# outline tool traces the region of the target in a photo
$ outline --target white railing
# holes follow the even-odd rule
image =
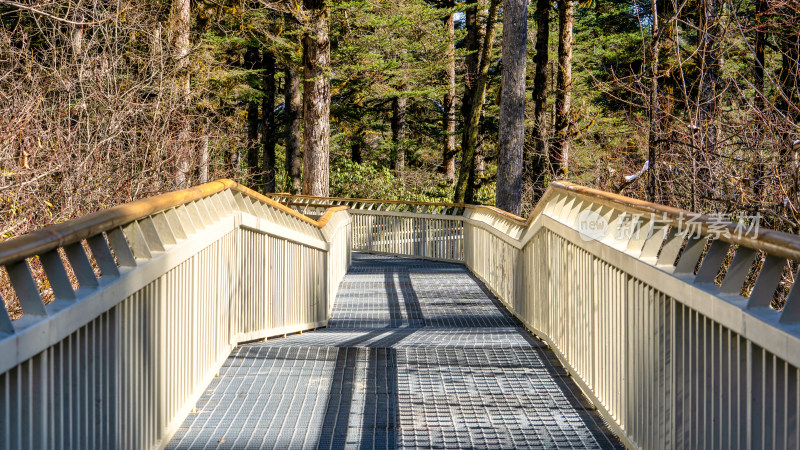
[[[230,181],[221,181],[107,210],[0,244],[0,258],[23,314],[12,321],[5,308],[0,308],[0,449],[59,448],[149,448],[164,444],[182,421],[236,343],[325,326],[335,292],[350,263],[351,218],[345,208],[333,208],[316,222]]]
[[[552,347],[573,377],[628,446],[644,448],[797,448],[800,444],[800,289],[792,289],[781,312],[769,307],[789,261],[800,261],[800,237],[761,229],[759,236],[737,235],[733,225],[723,225],[706,217],[693,217],[690,229],[677,226],[689,213],[565,183],[554,183],[527,222],[486,207],[428,205],[424,204],[338,199],[277,195],[273,198],[301,211],[333,205],[349,205],[358,224],[368,224],[354,243],[359,249],[428,258],[420,229],[448,219],[456,222],[449,235],[460,250],[443,259],[464,262],[528,328]],[[609,224],[603,232],[582,228],[588,218]],[[372,231],[380,232],[380,246],[366,240]],[[639,233],[617,233],[623,223]],[[750,293],[742,289],[755,281]]]
[[[761,230],[760,236],[713,236],[719,226],[706,217],[695,218],[699,236],[682,236],[677,226],[685,212],[563,183],[553,184],[528,221],[488,207],[273,195],[277,201],[321,219],[313,220],[226,180],[117,208],[0,244],[0,265],[5,267],[24,315],[13,320],[0,308],[0,448],[140,448],[164,444],[236,343],[325,325],[338,284],[348,267],[351,249],[461,262],[468,266],[529,329],[549,344],[581,387],[628,446],[647,448],[795,448],[800,441],[800,298],[800,288],[792,289],[781,312],[769,307],[789,261],[800,261],[800,240],[795,236]],[[588,217],[608,223],[588,240],[583,225]],[[615,233],[626,220],[640,229],[638,236]],[[51,292],[55,300],[45,305],[41,294]]]

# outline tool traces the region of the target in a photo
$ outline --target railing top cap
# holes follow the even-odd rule
[[[710,230],[727,230],[728,234],[721,234],[720,239],[733,244],[737,244],[756,250],[760,250],[772,255],[794,260],[800,261],[800,237],[790,233],[767,229],[759,229],[758,235],[753,237],[736,232],[735,225],[730,223],[723,224],[704,215],[694,213],[681,209],[653,203],[578,185],[564,181],[557,181],[552,183],[543,200],[558,192],[566,192],[589,200],[593,202],[635,214],[654,214],[660,218],[666,218],[676,224],[681,220],[691,216],[693,222],[699,226],[701,233],[708,235],[714,234]],[[531,217],[535,217],[539,209],[545,202],[541,200]]]
[[[328,197],[323,197],[282,193],[268,194],[275,197],[313,200],[324,201],[338,201],[356,203],[385,204],[398,204],[416,206],[427,206],[453,208],[461,208],[484,211],[510,221],[517,225],[524,226],[528,223],[524,218],[515,215],[495,207],[487,205],[478,205],[459,203],[435,202],[424,202],[393,200],[370,199],[358,198]],[[323,207],[327,205],[321,203],[305,203],[304,206]]]
[[[295,218],[318,228],[324,227],[333,213],[348,208],[344,206],[331,208],[318,220],[314,220],[271,199],[229,179],[222,179],[183,190],[167,193],[124,204],[82,216],[62,223],[49,226],[15,238],[0,242],[0,265],[4,265],[47,252],[59,247],[66,246],[145,217],[210,196],[228,189],[235,191],[282,211]]]

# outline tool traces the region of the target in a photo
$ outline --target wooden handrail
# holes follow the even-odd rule
[[[218,180],[182,190],[159,195],[102,210],[61,223],[49,226],[15,238],[0,242],[0,265],[4,265],[45,253],[54,249],[79,242],[90,237],[162,211],[189,203],[229,189],[240,193],[279,210],[299,220],[319,228],[324,227],[333,213],[347,207],[332,208],[318,220],[314,220],[292,209],[229,179]]]

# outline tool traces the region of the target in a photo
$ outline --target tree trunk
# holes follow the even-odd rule
[[[547,105],[548,79],[547,75],[549,59],[550,0],[537,0],[536,11],[537,30],[536,45],[534,84],[532,97],[534,102],[534,126],[532,132],[534,147],[534,153],[530,158],[530,174],[534,190],[534,203],[544,194],[544,178],[545,174],[548,148],[547,141]]]
[[[391,122],[393,147],[392,154],[392,165],[396,176],[401,177],[405,167],[405,149],[406,127],[406,112],[407,98],[403,97],[394,97],[392,104],[393,113]]]
[[[191,170],[192,148],[190,141],[191,134],[189,113],[190,99],[190,76],[188,70],[188,56],[190,52],[190,27],[191,23],[190,10],[190,0],[174,0],[172,15],[170,22],[171,34],[171,51],[174,56],[176,63],[175,67],[179,77],[178,94],[181,100],[183,113],[178,145],[179,149],[176,159],[176,187],[185,188],[189,187],[190,181],[189,175]]]
[[[448,15],[445,23],[448,33],[447,62],[446,76],[448,88],[443,100],[443,166],[446,178],[450,182],[455,181],[456,136],[455,138],[456,125],[455,84],[455,37],[454,20],[455,14],[451,11]],[[446,7],[451,8],[455,7],[452,1],[447,3]]]
[[[765,39],[766,35],[761,27],[763,15],[766,10],[766,0],[757,0],[756,11],[756,29],[754,43],[754,64],[753,69],[754,103],[757,114],[763,115],[767,114],[765,107],[764,87]],[[756,200],[760,202],[763,188],[763,183],[762,179],[766,171],[764,163],[761,157],[761,148],[763,140],[763,121],[758,118],[754,121],[755,130],[753,158],[754,156],[752,189]]]
[[[503,59],[502,88],[499,129],[500,157],[497,174],[496,207],[519,216],[521,209],[522,172],[525,126],[525,106],[527,51],[527,0],[505,0],[503,4],[504,11],[502,51]]]
[[[555,141],[549,156],[552,169],[556,177],[562,176],[567,173],[570,147],[570,120],[572,73],[572,49],[574,4],[573,0],[558,0],[559,14],[559,36],[557,85],[556,94]]]
[[[650,63],[651,80],[649,106],[649,121],[648,148],[648,160],[649,168],[647,192],[650,202],[656,202],[656,162],[658,141],[660,137],[659,130],[658,77],[659,51],[660,32],[659,28],[658,5],[658,0],[651,0],[652,20],[651,36]]]
[[[264,96],[262,99],[262,131],[261,140],[263,148],[262,158],[260,187],[262,192],[276,192],[276,173],[275,166],[276,160],[275,149],[276,141],[275,130],[276,132],[274,111],[275,105],[275,57],[273,53],[265,50],[263,53],[262,64],[264,70],[263,77],[263,88]]]
[[[359,125],[356,130],[351,140],[351,160],[355,163],[361,164],[363,156],[363,150],[365,146],[365,128],[363,125]]]
[[[709,160],[716,151],[717,135],[716,117],[717,113],[717,98],[716,93],[718,62],[716,53],[717,41],[719,34],[716,0],[701,0],[699,17],[700,23],[698,29],[699,36],[698,52],[700,59],[700,78],[698,114],[700,141],[700,148],[695,157],[697,164],[698,193],[702,198],[709,195],[712,182]]]
[[[478,138],[480,119],[482,108],[482,101],[485,95],[491,51],[494,37],[494,28],[497,11],[500,0],[491,0],[481,51],[476,79],[470,102],[473,106],[469,108],[469,116],[464,119],[464,137],[462,147],[462,162],[456,187],[454,202],[461,203],[467,198],[469,177],[474,177],[474,161]]]
[[[800,121],[800,90],[798,90],[798,79],[800,79],[800,31],[792,30],[780,39],[782,56],[781,61],[781,68],[779,72],[779,81],[782,94],[778,96],[778,101],[776,101],[779,111],[785,115],[787,131],[790,130],[794,131]],[[787,147],[790,152],[794,138],[789,134],[794,134],[796,139],[796,133],[790,133],[785,136],[789,139]],[[800,19],[796,16],[792,15],[790,20],[796,24]],[[787,12],[787,16],[793,12]]]
[[[793,30],[781,38],[781,68],[779,72],[779,82],[780,88],[777,96],[776,107],[784,116],[784,120],[781,126],[781,134],[784,141],[780,148],[780,162],[782,170],[790,176],[790,181],[788,191],[788,196],[791,201],[795,202],[800,191],[800,155],[793,144],[797,137],[796,132],[800,118],[800,93],[797,89],[798,71],[800,56],[800,34]],[[795,21],[793,16],[789,16],[791,12],[787,10],[786,14]]]
[[[466,70],[464,76],[464,95],[462,101],[461,113],[465,120],[469,116],[472,103],[472,98],[474,93],[481,53],[481,48],[484,30],[481,26],[478,15],[479,9],[486,5],[484,1],[471,0],[467,2],[469,6],[465,13],[466,27],[467,33],[465,39],[465,49],[467,52],[465,59]]]
[[[330,87],[329,71],[330,61],[330,49],[328,16],[329,10],[325,0],[304,0],[303,4],[308,13],[307,30],[303,40],[304,87],[303,108],[305,135],[304,140],[303,195],[328,196],[329,192]]]
[[[250,182],[255,183],[258,170],[259,145],[258,140],[259,116],[259,107],[257,101],[254,99],[247,102],[247,151],[246,156],[247,172]],[[246,51],[244,57],[245,70],[255,70],[259,68],[259,53],[257,47],[249,46]]]
[[[286,151],[286,189],[293,194],[299,193],[302,188],[302,157],[301,153],[302,137],[301,109],[303,108],[303,101],[300,88],[300,78],[298,69],[290,62],[285,71],[285,101],[286,125],[285,145]]]
[[[469,6],[465,15],[467,33],[465,39],[465,47],[467,54],[465,58],[464,89],[461,108],[463,127],[461,139],[461,165],[459,169],[459,178],[462,171],[467,170],[465,182],[457,180],[455,188],[455,198],[460,198],[464,201],[472,198],[472,191],[474,184],[475,153],[473,149],[470,158],[465,158],[470,131],[468,127],[470,126],[469,118],[471,114],[475,94],[481,54],[481,48],[485,31],[479,20],[479,12],[484,10],[486,0],[472,0],[467,2]]]

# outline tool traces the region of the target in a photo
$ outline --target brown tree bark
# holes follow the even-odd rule
[[[403,97],[394,97],[392,104],[392,109],[393,113],[391,123],[393,148],[392,153],[392,166],[396,176],[401,177],[405,167],[405,149],[406,127],[406,114],[407,98]]]
[[[264,96],[262,99],[262,133],[261,137],[262,149],[262,155],[260,189],[264,192],[276,192],[276,172],[275,168],[276,160],[275,150],[276,142],[276,138],[275,134],[276,130],[274,108],[275,110],[275,96],[276,92],[275,81],[275,57],[273,52],[263,51],[262,66],[264,71],[262,78]]]
[[[500,0],[491,0],[486,23],[486,28],[483,36],[477,74],[472,95],[469,100],[470,104],[469,113],[464,122],[464,137],[462,147],[462,161],[454,197],[454,202],[459,203],[472,200],[472,190],[468,188],[469,181],[469,177],[474,177],[474,163],[479,131],[479,126],[483,100],[485,95],[491,51],[494,38],[495,21]]]
[[[330,87],[329,71],[330,56],[329,26],[328,22],[329,10],[325,0],[303,0],[303,4],[308,13],[308,19],[306,25],[307,31],[303,39],[304,91],[303,102],[303,116],[305,133],[304,140],[303,195],[328,196],[329,192]]]
[[[548,83],[549,45],[550,10],[550,0],[537,0],[535,16],[537,24],[537,34],[535,47],[536,51],[534,59],[535,65],[534,84],[532,96],[534,103],[534,126],[532,132],[532,138],[534,146],[534,151],[530,158],[530,175],[534,188],[534,203],[544,194],[544,179],[547,169],[547,154],[548,150],[547,131],[547,105]]]
[[[285,141],[286,155],[286,189],[293,194],[301,192],[302,186],[302,156],[301,152],[302,138],[302,124],[301,111],[303,107],[303,100],[300,87],[300,75],[297,67],[290,62],[285,70],[285,99],[286,129]]]
[[[455,35],[454,20],[455,14],[451,11],[448,15],[445,23],[448,34],[447,61],[446,75],[448,90],[443,99],[443,160],[442,165],[444,169],[446,179],[451,182],[455,181],[456,138],[455,133],[456,129],[455,80],[456,82],[455,61]],[[450,1],[446,3],[445,7],[454,8],[454,2]]]
[[[258,139],[259,117],[259,106],[257,100],[249,100],[247,103],[247,151],[246,156],[247,174],[252,182],[257,182],[255,178],[258,171],[258,166],[259,146]],[[259,52],[257,48],[253,46],[249,46],[246,51],[244,57],[245,70],[255,70],[259,68]]]
[[[552,169],[556,177],[562,176],[567,173],[570,148],[570,120],[572,73],[572,44],[573,38],[574,4],[573,0],[558,0],[559,14],[559,30],[558,65],[555,112],[555,141],[550,151],[549,158]]]
[[[502,88],[499,124],[500,158],[497,173],[496,206],[513,214],[519,215],[521,210],[522,176],[525,127],[525,107],[527,52],[527,0],[504,0],[503,5],[504,12],[502,53],[503,58]]]

